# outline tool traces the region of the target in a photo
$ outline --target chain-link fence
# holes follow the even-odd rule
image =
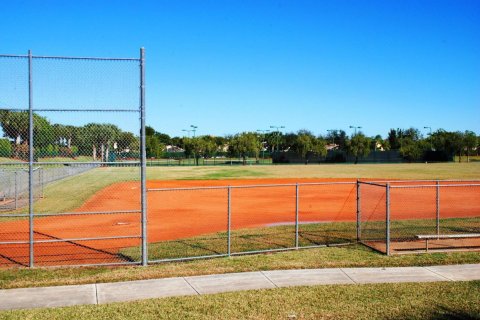
[[[86,58],[0,55],[0,190],[0,266],[30,266],[143,264],[150,262],[181,260],[348,244],[360,241],[386,254],[425,250],[459,248],[468,249],[479,247],[480,219],[480,181],[406,181],[376,182],[360,181],[255,185],[242,185],[241,180],[225,187],[220,180],[211,186],[161,187],[152,180],[147,193],[146,172],[144,81],[144,58],[142,49],[139,58]],[[149,205],[147,226],[147,194]]]
[[[146,229],[145,174],[144,54],[142,48],[139,58],[107,58],[42,56],[26,55],[0,55],[0,158],[0,266],[36,266],[135,263],[143,262],[141,258],[134,261],[119,254],[121,248],[141,245]],[[128,204],[118,206],[117,201],[126,200]]]
[[[377,250],[387,254],[397,254],[417,252],[452,250],[480,250],[480,181],[425,181],[362,182],[358,183],[361,196],[359,202],[359,239],[365,244]]]
[[[241,185],[240,181],[238,185],[224,186],[165,188],[148,188],[149,218],[149,262],[156,262],[205,258],[264,252],[271,252],[322,246],[356,243],[356,182],[301,183],[293,184]],[[122,250],[123,255],[135,258],[140,257],[140,247]]]

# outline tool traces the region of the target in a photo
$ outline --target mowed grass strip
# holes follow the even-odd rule
[[[452,282],[352,285],[297,287],[237,292],[200,296],[178,297],[102,305],[93,305],[48,309],[40,309],[0,312],[0,319],[172,319],[383,319],[478,319],[480,314],[480,280],[470,282]]]
[[[228,236],[227,231],[188,238],[151,243],[148,247],[150,261],[227,254],[228,250],[227,244]],[[237,253],[264,250],[278,250],[295,248],[295,224],[258,228],[248,228],[231,231],[231,253]],[[345,244],[351,244],[356,242],[356,222],[337,222],[335,223],[316,223],[300,224],[298,240],[299,247],[340,245]],[[436,221],[432,219],[400,220],[391,222],[391,240],[416,240],[416,235],[423,234],[436,234]],[[442,234],[465,234],[474,233],[480,229],[480,217],[476,218],[456,218],[440,219]],[[362,232],[362,240],[385,240],[385,221],[369,221],[361,224]],[[128,257],[133,261],[141,261],[141,247],[124,248],[120,252],[123,256]]]
[[[113,282],[148,279],[241,272],[271,270],[302,269],[348,267],[382,267],[439,265],[480,263],[480,254],[476,252],[459,252],[388,256],[380,254],[362,245],[353,244],[345,247],[329,247],[263,254],[240,256],[188,261],[153,264],[146,267],[137,266],[109,267],[77,267],[0,269],[0,289],[96,283]]]

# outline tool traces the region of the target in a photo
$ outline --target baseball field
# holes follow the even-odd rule
[[[351,243],[356,241],[357,203],[356,180],[373,181],[450,179],[473,180],[480,178],[480,164],[463,164],[328,165],[324,166],[281,166],[148,168],[147,185],[149,260],[154,261],[192,257],[225,255],[229,250],[233,253]],[[33,228],[35,266],[125,263],[138,263],[140,259],[141,231],[140,184],[138,180],[138,168],[101,167],[45,186],[45,196],[35,202]],[[427,187],[395,189],[391,194],[391,216],[395,223],[391,228],[399,237],[434,230],[436,194],[430,182],[411,181],[406,185]],[[463,228],[470,232],[477,232],[480,228],[480,190],[479,186],[457,187],[455,182],[443,182],[441,193],[441,217],[443,232]],[[0,267],[27,266],[29,262],[29,219],[24,215],[26,208],[1,214],[0,222]],[[383,189],[364,188],[362,196],[362,209],[366,232],[382,233],[385,196]],[[479,245],[474,241],[461,246],[471,247]]]

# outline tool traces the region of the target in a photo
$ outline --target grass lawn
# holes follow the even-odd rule
[[[480,315],[480,280],[470,282],[456,282],[385,284],[325,286],[283,288],[270,290],[257,290],[200,296],[178,297],[102,305],[79,306],[51,309],[43,309],[0,312],[0,319],[169,319],[438,319],[478,319]]]
[[[330,247],[264,254],[220,258],[156,264],[147,267],[135,266],[113,267],[74,267],[22,269],[0,269],[0,289],[78,284],[112,282],[185,276],[268,270],[325,268],[346,267],[380,267],[440,265],[470,263],[480,263],[480,254],[476,252],[461,252],[439,253],[388,256],[380,254],[362,245],[353,244],[345,247]]]

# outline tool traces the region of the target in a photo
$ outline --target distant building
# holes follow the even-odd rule
[[[180,152],[184,152],[185,150],[177,146],[172,145],[168,145],[165,147],[165,151],[168,152],[175,153]]]

